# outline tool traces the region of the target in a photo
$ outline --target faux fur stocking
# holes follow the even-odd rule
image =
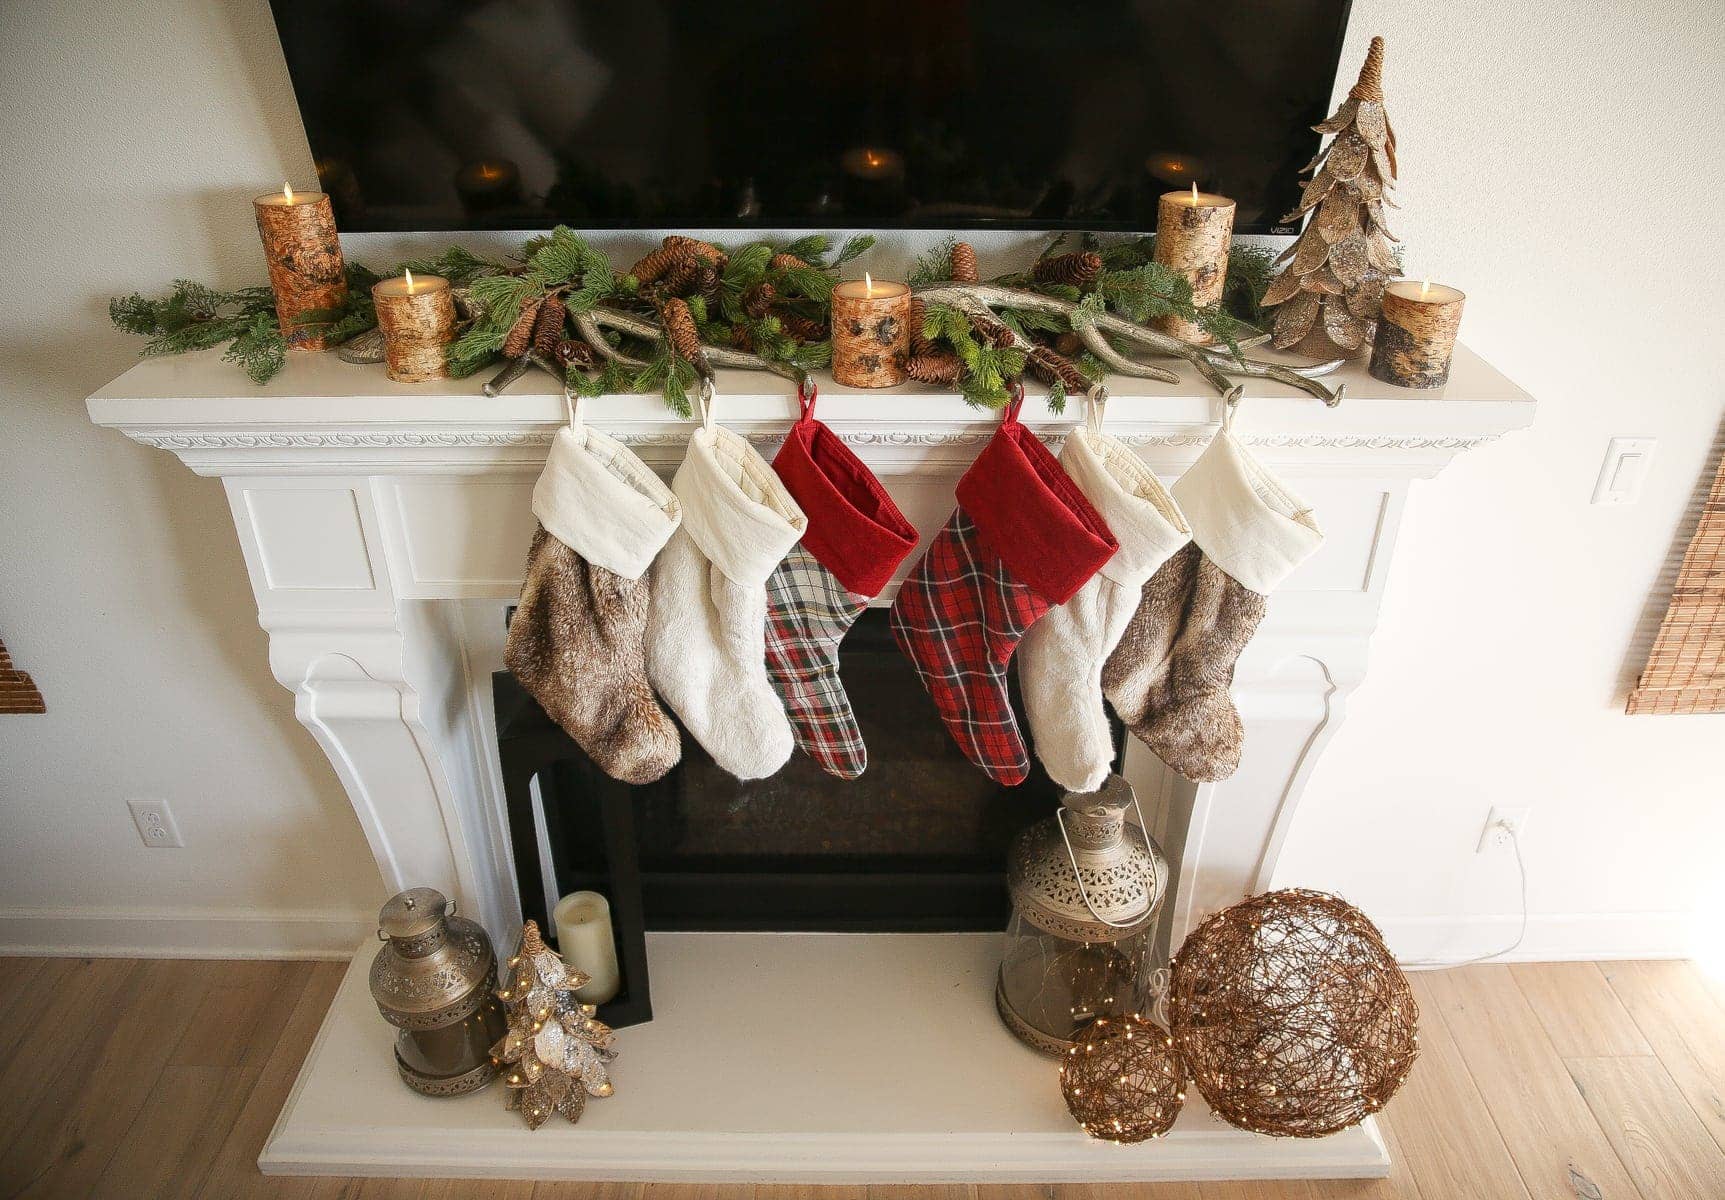
[[[1264,616],[1268,594],[1322,545],[1323,536],[1308,506],[1271,475],[1233,434],[1231,408],[1219,433],[1172,491],[1192,529],[1193,540],[1200,552],[1194,568],[1190,597],[1170,649],[1166,674],[1150,689],[1143,715],[1130,723],[1133,730],[1169,766],[1193,782],[1216,782],[1230,777],[1238,767],[1243,747],[1243,727],[1229,694],[1237,661]]]
[[[524,585],[505,648],[505,663],[548,713],[605,772],[622,781],[640,785],[660,778],[680,759],[680,741],[675,725],[655,700],[646,672],[645,641],[650,603],[646,570],[678,525],[681,508],[672,493],[634,453],[605,434],[579,423],[559,430],[532,498],[539,524],[529,552]]]
[[[1091,427],[1080,427],[1068,436],[1059,462],[1102,516],[1121,548],[1069,601],[1053,609],[1027,631],[1017,655],[1023,698],[1035,750],[1051,778],[1069,791],[1092,792],[1106,780],[1114,751],[1101,688],[1103,667],[1139,605],[1141,587],[1191,536],[1168,491],[1129,447]]]
[[[803,533],[807,519],[765,461],[741,436],[710,422],[695,432],[671,487],[684,509],[684,521],[652,568],[653,595],[648,634],[648,676],[666,702],[720,767],[741,779],[763,778],[783,767],[794,746],[792,730],[765,666],[766,581]]]

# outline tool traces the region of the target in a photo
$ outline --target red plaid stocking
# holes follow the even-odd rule
[[[877,595],[916,543],[916,533],[870,471],[832,431],[813,418],[816,390],[810,383],[798,390],[802,414],[773,463],[776,472],[809,521],[802,539],[767,582],[766,662],[800,747],[828,773],[847,780],[859,776],[866,766],[866,749],[838,673],[838,645],[873,596]]]
[[[1009,662],[1023,633],[1052,606],[1066,602],[1119,548],[1102,518],[1040,441],[1017,419],[1023,396],[1020,388],[1007,408],[1000,428],[957,486],[958,507],[899,591],[890,619],[896,642],[916,666],[949,731],[967,757],[1001,785],[1021,784],[1028,772],[1028,754],[1009,701],[1006,676]]]

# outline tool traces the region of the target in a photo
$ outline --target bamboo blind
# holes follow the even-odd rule
[[[1628,714],[1692,714],[1725,712],[1725,461],[1722,457],[1695,532],[1686,551],[1667,612],[1662,620],[1646,665],[1627,701]]]
[[[4,644],[0,640],[0,714],[45,713],[45,704],[42,696],[28,673],[16,669]]]

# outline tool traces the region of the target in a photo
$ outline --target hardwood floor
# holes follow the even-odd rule
[[[514,1181],[271,1179],[258,1174],[254,1162],[340,980],[341,963],[0,959],[0,1197],[382,1198],[400,1200],[725,1200],[845,1200],[1717,1200],[1725,1197],[1725,989],[1681,962],[1483,966],[1413,976],[1422,1012],[1421,1059],[1383,1120],[1396,1165],[1388,1180],[1344,1183],[1218,1183],[1129,1186],[1053,1185],[809,1188],[783,1186],[581,1184]]]

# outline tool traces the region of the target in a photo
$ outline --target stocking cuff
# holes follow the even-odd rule
[[[1171,490],[1192,528],[1192,537],[1204,554],[1239,583],[1259,594],[1267,595],[1322,545],[1323,537],[1309,506],[1274,477],[1229,430],[1223,429]]]
[[[1105,521],[1042,443],[1011,412],[958,484],[955,497],[975,525],[981,544],[1001,559],[1013,575],[1049,604],[1065,604],[1119,549]]]
[[[801,543],[849,592],[871,598],[882,592],[893,573],[916,546],[917,533],[867,466],[825,424],[807,417],[794,424],[772,467],[809,521]]]
[[[808,526],[805,516],[765,459],[742,437],[719,425],[697,429],[691,437],[687,454],[671,485],[684,510],[684,526],[703,555],[734,583],[744,587],[761,586]]]
[[[1114,437],[1093,434],[1082,424],[1068,436],[1059,461],[1073,481],[1098,510],[1121,548],[1099,572],[1129,590],[1136,590],[1192,536],[1185,520],[1167,489],[1134,451]]]
[[[672,491],[626,445],[584,424],[560,428],[555,437],[545,467],[533,490],[532,509],[539,522],[553,536],[589,562],[631,581],[640,579],[681,521],[681,506]]]

